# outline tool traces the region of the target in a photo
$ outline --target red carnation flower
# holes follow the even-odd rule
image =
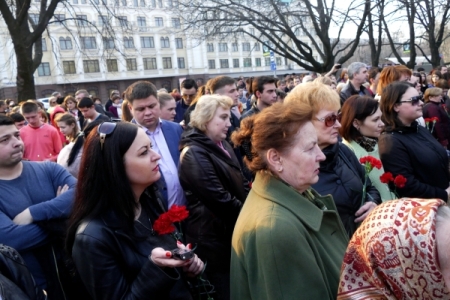
[[[406,181],[408,180],[403,176],[401,175],[397,175],[394,180],[394,183],[396,187],[401,188],[405,187]]]
[[[159,218],[154,222],[153,227],[153,228],[159,235],[173,233],[176,229],[172,222],[168,213],[164,213],[159,216]]]
[[[391,172],[386,172],[380,176],[380,181],[383,183],[387,184],[392,181],[394,181],[394,178]]]
[[[189,213],[185,206],[172,205],[168,212],[167,213],[171,222],[180,222],[187,218],[189,215]]]
[[[435,123],[435,122],[439,121],[439,118],[437,117],[433,117],[432,116],[431,121]]]
[[[424,118],[425,123],[427,123],[431,122],[431,118]]]
[[[370,170],[373,168],[375,168],[380,169],[382,165],[380,160],[372,156],[365,156],[360,158],[360,163],[363,164],[369,163],[371,167]]]

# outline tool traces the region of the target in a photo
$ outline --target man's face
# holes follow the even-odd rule
[[[0,108],[0,113],[2,113],[2,114],[6,113],[7,107],[7,105],[5,104],[3,105],[1,105]]]
[[[233,105],[238,105],[238,97],[239,95],[235,84],[230,84],[232,85],[227,85],[221,88],[216,91],[216,94],[222,95],[230,97],[233,101]]]
[[[283,92],[286,87],[286,83],[285,82],[281,82],[279,85],[279,89],[283,90]]]
[[[291,89],[295,87],[293,79],[292,81],[289,81],[288,84],[288,88]]]
[[[41,117],[39,113],[37,112],[32,112],[30,113],[23,113],[23,115],[24,117],[31,127],[40,127],[42,124],[40,117]]]
[[[296,86],[300,84],[300,79],[296,78],[295,78],[293,82],[294,82],[294,86]]]
[[[158,99],[152,95],[148,97],[143,99],[137,99],[133,100],[132,104],[129,104],[129,107],[137,123],[146,128],[150,130],[154,130],[159,122],[160,114],[160,107]]]
[[[190,104],[195,97],[196,95],[197,90],[194,87],[190,89],[181,88],[181,95],[185,104],[190,105]]]
[[[176,113],[175,108],[176,110],[176,103],[175,99],[171,99],[173,100],[169,100],[164,103],[164,106],[161,106],[160,111],[160,118],[166,120],[170,121],[174,121],[174,120]]]
[[[274,83],[268,83],[263,85],[263,92],[261,93],[258,91],[256,91],[256,95],[264,105],[269,106],[273,105],[272,104],[277,102],[277,100],[276,87]]]
[[[442,89],[442,97],[448,96],[447,95],[449,90],[447,89]]]
[[[90,106],[92,107],[87,107],[79,108],[79,109],[85,118],[92,120],[97,116],[96,109],[95,111],[95,106]]]
[[[25,126],[25,119],[24,121],[16,122],[15,123],[16,128],[19,130],[23,127]]]
[[[244,89],[240,88],[239,87],[238,92],[239,97],[242,97],[243,95],[243,90]]]
[[[76,95],[75,98],[77,101],[78,102],[82,99],[89,96],[90,95],[88,95],[84,93],[80,93]]]
[[[353,81],[355,81],[355,83],[362,84],[366,82],[368,78],[368,72],[366,67],[361,67],[358,72],[353,76]]]
[[[6,125],[4,126],[0,126],[0,168],[8,167],[12,167],[20,163],[23,157],[24,145],[20,137],[19,130],[13,125]]]
[[[414,85],[417,85],[415,84],[419,81],[419,77],[417,77],[413,75],[411,75],[408,81],[410,83]]]
[[[447,67],[443,66],[441,69],[441,74],[443,74],[447,73],[448,70]]]

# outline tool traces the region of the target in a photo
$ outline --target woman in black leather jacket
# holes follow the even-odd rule
[[[230,122],[230,109],[233,102],[230,97],[215,95],[206,95],[201,97],[191,115],[190,128],[183,134],[180,143],[181,154],[180,158],[179,171],[180,182],[186,194],[190,214],[186,222],[187,232],[187,241],[198,245],[196,252],[207,263],[206,274],[209,281],[215,286],[216,292],[213,299],[229,299],[231,240],[233,229],[243,203],[249,191],[248,183],[242,174],[239,163],[231,147],[225,140]]]
[[[344,145],[338,141],[340,124],[338,112],[340,108],[340,103],[339,96],[332,90],[328,87],[320,83],[308,83],[297,86],[285,100],[285,103],[294,102],[301,102],[309,104],[313,110],[313,124],[317,132],[318,138],[318,143],[320,148],[326,156],[326,160],[320,162],[319,182],[311,186],[322,195],[331,194],[335,202],[339,215],[350,238],[357,228],[358,224],[364,220],[372,209],[381,203],[381,198],[377,189],[371,184],[370,179],[367,180],[366,197],[362,200],[362,196],[364,177],[364,168],[359,162],[354,153]]]
[[[72,256],[76,269],[88,291],[93,299],[192,299],[184,280],[186,275],[197,275],[203,270],[203,263],[197,256],[187,261],[173,259],[171,249],[186,247],[169,234],[159,235],[153,230],[154,222],[164,210],[152,184],[160,178],[158,163],[160,156],[151,149],[150,140],[142,129],[133,124],[104,122],[92,131],[85,143],[74,207],[70,223],[66,245],[68,251]]]

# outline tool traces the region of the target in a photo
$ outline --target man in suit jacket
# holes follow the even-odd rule
[[[166,208],[170,208],[174,204],[181,205],[185,205],[185,196],[178,177],[178,165],[180,153],[179,150],[179,143],[183,129],[179,124],[172,122],[160,119],[160,105],[157,96],[157,89],[151,82],[145,81],[138,81],[129,86],[125,92],[125,98],[129,103],[129,107],[134,117],[131,122],[136,124],[143,128],[151,141],[152,149],[162,156],[159,163],[161,178],[157,184],[164,199]]]

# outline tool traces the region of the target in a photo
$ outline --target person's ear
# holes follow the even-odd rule
[[[259,99],[261,97],[261,93],[257,90],[255,93],[256,98]]]
[[[282,159],[280,153],[276,150],[272,148],[268,150],[266,154],[266,157],[269,167],[270,170],[275,171],[279,173],[283,171]]]
[[[359,120],[355,119],[354,119],[352,124],[354,128],[355,127],[359,132],[360,125],[361,127],[361,122]]]
[[[401,104],[400,102],[399,104],[397,103],[395,104],[394,105],[393,109],[397,114],[399,111],[399,107]]]

